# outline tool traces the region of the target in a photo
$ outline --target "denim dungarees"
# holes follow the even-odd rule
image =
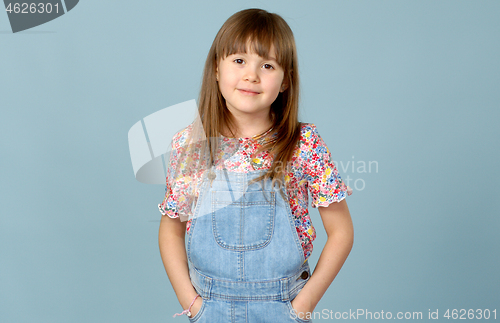
[[[237,173],[213,169],[205,175],[194,212],[186,247],[189,262],[191,282],[203,300],[202,306],[197,314],[189,320],[193,322],[229,322],[233,323],[248,322],[311,322],[297,317],[293,312],[290,301],[294,299],[310,277],[310,269],[299,240],[286,194],[285,188],[271,187],[271,180],[250,182],[265,172],[261,170],[245,173]]]

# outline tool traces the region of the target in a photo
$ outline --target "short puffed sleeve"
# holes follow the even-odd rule
[[[186,149],[185,144],[186,137],[189,135],[190,128],[189,126],[175,135],[172,140],[171,149],[167,170],[165,193],[164,200],[157,206],[162,215],[166,215],[172,218],[178,218],[180,215],[182,220],[184,216],[190,216],[192,204],[194,198],[193,194],[188,194],[188,192],[192,192],[193,182],[197,180],[196,175],[185,167],[187,160],[182,160],[188,157],[184,150]]]
[[[320,136],[314,124],[307,124],[302,127],[301,139],[302,143],[301,148],[301,153],[304,157],[304,168],[309,190],[312,200],[311,205],[315,208],[319,206],[325,207],[334,202],[339,202],[352,193],[352,190],[345,184],[340,176],[336,167],[332,160],[330,152],[324,141]]]

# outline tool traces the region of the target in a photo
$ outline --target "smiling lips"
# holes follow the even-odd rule
[[[260,94],[261,93],[257,92],[247,89],[238,89],[239,92],[246,95],[252,96]]]

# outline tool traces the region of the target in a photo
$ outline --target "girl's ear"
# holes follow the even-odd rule
[[[280,91],[281,93],[285,91],[288,87],[288,82],[284,81],[281,86]]]
[[[282,82],[282,84],[280,90],[281,93],[285,92],[284,91],[288,89],[289,85],[290,76],[291,70],[288,74],[288,76],[286,73]]]
[[[219,81],[218,66],[216,66],[216,81]]]

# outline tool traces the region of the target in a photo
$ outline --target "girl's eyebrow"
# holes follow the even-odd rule
[[[262,59],[268,60],[272,60],[276,62],[277,62],[277,59],[273,56],[265,56],[261,58],[264,58]],[[249,53],[241,52],[243,53],[234,53],[227,56],[234,55],[244,55]]]

